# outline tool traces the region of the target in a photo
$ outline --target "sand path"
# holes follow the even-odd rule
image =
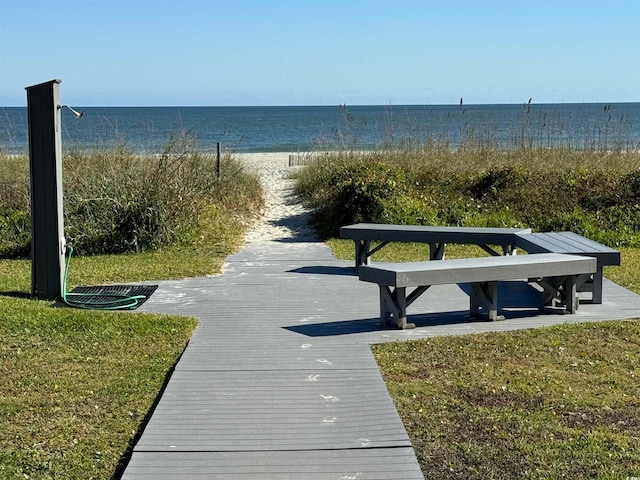
[[[263,214],[248,231],[245,237],[245,244],[292,239],[307,240],[316,238],[314,229],[309,226],[310,211],[304,207],[293,193],[293,181],[288,178],[289,173],[296,167],[288,167],[288,153],[277,152],[279,153],[255,153],[238,155],[241,161],[258,176],[264,189],[265,195],[265,208]]]

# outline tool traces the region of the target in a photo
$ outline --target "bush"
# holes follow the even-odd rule
[[[469,191],[474,198],[482,200],[496,200],[505,197],[505,192],[510,191],[519,191],[525,186],[529,185],[531,174],[520,165],[516,164],[491,168],[488,172],[481,172],[476,178],[472,180]]]
[[[135,252],[158,249],[170,245],[191,243],[197,240],[201,224],[218,208],[224,208],[240,220],[258,212],[262,201],[261,190],[258,179],[247,174],[238,162],[227,156],[222,163],[221,176],[217,175],[215,157],[199,153],[188,136],[180,134],[168,140],[162,153],[154,156],[139,156],[122,147],[116,149],[92,152],[74,151],[65,155],[63,161],[65,237],[78,254],[97,254]],[[28,203],[28,172],[19,188],[19,195],[6,187],[0,201],[0,254],[7,256],[27,256],[30,251],[30,213]]]
[[[570,230],[611,246],[640,246],[640,172],[638,168],[639,154],[590,152],[555,149],[501,151],[488,149],[450,151],[426,148],[422,151],[378,152],[363,154],[337,155],[307,167],[297,175],[297,192],[316,212],[323,236],[337,236],[339,226],[360,221],[388,223],[425,224],[465,226],[526,227],[539,231]]]
[[[353,223],[366,222],[382,223],[392,220],[390,213],[393,209],[393,198],[406,194],[406,181],[403,171],[398,166],[392,165],[372,159],[364,159],[353,162],[348,162],[320,168],[321,177],[319,190],[316,194],[309,192],[314,197],[318,208],[315,217],[315,222],[322,236],[337,235],[340,226]]]

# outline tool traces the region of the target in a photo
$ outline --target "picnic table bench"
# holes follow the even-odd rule
[[[470,306],[470,315],[476,317],[480,315],[482,309],[491,321],[504,318],[498,315],[497,281],[532,279],[542,287],[542,304],[552,306],[563,305],[566,312],[575,313],[578,306],[576,283],[578,276],[595,272],[597,268],[596,258],[564,254],[542,253],[535,255],[511,255],[435,261],[392,263],[382,263],[374,265],[362,265],[359,270],[359,280],[375,283],[379,285],[380,319],[383,326],[388,325],[391,315],[395,318],[397,326],[402,329],[415,327],[407,323],[406,309],[419,297],[433,285],[471,283]],[[412,289],[408,295],[406,289]]]
[[[582,275],[577,280],[578,292],[592,292],[591,303],[602,304],[603,266],[620,265],[620,252],[572,232],[550,232],[532,233],[531,229],[476,227],[422,226],[362,223],[342,227],[339,236],[344,239],[353,239],[355,247],[355,268],[369,264],[369,257],[391,242],[420,242],[429,244],[430,251],[429,260],[439,260],[444,258],[444,248],[447,243],[476,244],[492,256],[513,255],[519,249],[531,254],[548,253],[559,253],[592,257],[597,260],[596,272]],[[501,253],[495,250],[490,246],[501,246]],[[376,247],[371,247],[372,240],[380,242]]]
[[[361,223],[340,227],[340,239],[353,239],[355,246],[355,264],[356,268],[369,263],[369,257],[391,242],[409,242],[428,243],[430,249],[429,260],[438,260],[444,258],[444,248],[447,243],[458,244],[471,244],[479,246],[492,256],[509,255],[514,253],[516,246],[516,233],[530,233],[531,229],[507,228],[474,227],[428,226],[402,225]],[[491,246],[501,246],[501,253],[495,251]],[[377,246],[371,248],[371,241],[380,241]]]
[[[602,304],[603,267],[610,265],[620,265],[620,252],[572,232],[543,232],[539,233],[519,232],[515,234],[515,247],[520,248],[528,253],[558,253],[592,257],[597,260],[597,270],[593,273],[580,276],[577,282],[578,291],[585,292],[590,291],[592,295],[591,303]]]

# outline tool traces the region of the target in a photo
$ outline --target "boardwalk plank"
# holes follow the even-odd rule
[[[222,479],[290,479],[331,480],[342,479],[415,480],[424,478],[414,460],[413,450],[409,448],[384,448],[386,449],[292,452],[197,452],[146,453],[137,455],[130,463],[123,480],[138,479],[173,479],[177,478]]]
[[[380,395],[386,390],[378,370],[368,370],[320,372],[279,371],[266,375],[261,371],[209,373],[195,372],[183,372],[175,382],[170,382],[142,438],[136,447],[137,451],[180,450],[198,450],[213,451],[234,450],[240,446],[244,450],[271,450],[275,447],[300,450],[314,450],[344,448],[367,448],[397,446],[410,447],[410,442],[394,407],[387,395]]]

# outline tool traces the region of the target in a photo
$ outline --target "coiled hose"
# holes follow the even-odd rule
[[[103,293],[83,293],[67,292],[67,278],[70,262],[73,252],[73,247],[68,244],[67,249],[69,253],[66,260],[62,291],[62,301],[67,305],[75,308],[95,310],[118,310],[135,308],[148,297],[142,295],[126,296],[126,295]]]

